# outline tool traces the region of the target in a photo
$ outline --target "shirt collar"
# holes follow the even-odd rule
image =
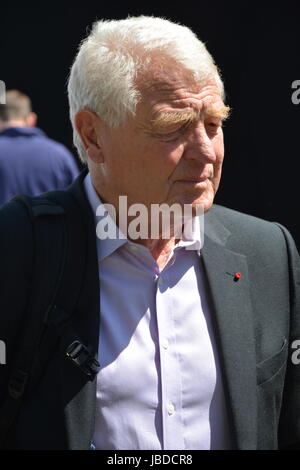
[[[42,130],[37,127],[7,127],[1,131],[0,135],[5,136],[13,137],[16,136],[44,136],[46,135]]]
[[[106,238],[100,240],[97,236],[97,246],[99,261],[101,261],[119,248],[127,243],[131,243],[122,233],[113,220],[110,215],[106,213],[106,220],[114,229],[118,236],[120,234],[122,235],[115,238]],[[198,216],[193,218],[188,230],[184,230],[182,238],[174,248],[174,251],[183,248],[190,250],[196,250],[198,255],[200,255],[201,241],[203,235],[201,232],[201,225],[200,216]],[[101,219],[101,216],[97,216],[96,213],[98,207],[103,204],[91,182],[90,173],[88,173],[84,179],[84,187],[90,204],[94,215],[95,225],[97,225]]]
[[[200,255],[201,245],[201,241],[203,237],[203,233],[201,231],[202,226],[201,225],[201,216],[195,216],[190,222],[189,229],[183,231],[183,235],[181,239],[176,246],[175,249],[184,247],[187,250],[193,250],[197,251],[197,254]]]
[[[114,238],[106,238],[100,240],[98,236],[96,236],[97,242],[97,248],[99,260],[100,261],[111,254],[124,244],[128,243],[128,239],[123,237],[123,238],[118,237]],[[97,216],[96,213],[98,207],[103,204],[96,191],[91,181],[90,174],[89,172],[84,179],[84,187],[90,204],[94,215],[95,225],[97,225],[101,219],[101,216]],[[115,228],[116,233],[119,234],[120,232],[114,221],[109,214],[105,216],[107,221],[111,226]]]

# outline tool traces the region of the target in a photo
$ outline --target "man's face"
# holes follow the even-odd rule
[[[102,136],[102,151],[105,158],[102,170],[107,190],[103,196],[106,201],[115,202],[119,195],[128,195],[128,204],[143,203],[149,208],[151,203],[155,203],[203,205],[205,212],[210,208],[219,184],[224,153],[222,126],[222,119],[227,113],[217,86],[213,82],[202,86],[196,85],[181,73],[171,77],[160,77],[147,86],[143,87],[141,100],[137,106],[136,115],[128,118],[122,127],[113,129],[105,126]]]

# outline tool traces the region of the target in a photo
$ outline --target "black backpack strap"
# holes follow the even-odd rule
[[[48,327],[55,328],[57,336],[63,336],[62,344],[65,357],[69,360],[85,374],[89,380],[93,380],[100,368],[97,358],[97,352],[89,345],[85,345],[77,331],[74,328],[72,320],[72,314],[78,302],[80,294],[84,284],[87,258],[88,237],[87,224],[86,218],[77,202],[69,192],[65,191],[53,192],[49,194],[49,198],[54,202],[63,206],[65,210],[68,248],[62,279],[58,285],[58,289],[55,295],[55,299],[49,307],[45,321]]]
[[[38,382],[39,377],[36,371],[42,372],[43,364],[36,369],[37,357],[37,352],[46,328],[52,328],[58,338],[66,332],[66,356],[87,375],[92,379],[99,370],[99,366],[94,353],[89,347],[84,345],[73,330],[71,324],[71,317],[79,297],[82,285],[85,263],[84,240],[86,236],[81,211],[72,196],[67,191],[56,191],[43,196],[34,198],[19,196],[13,199],[24,205],[27,210],[33,229],[35,251],[34,256],[34,273],[28,310],[24,319],[17,354],[12,368],[8,385],[8,395],[0,411],[0,445],[5,445],[6,439],[20,409],[25,392],[31,391]]]

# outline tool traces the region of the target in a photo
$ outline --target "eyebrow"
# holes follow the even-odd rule
[[[156,117],[152,120],[150,125],[152,131],[167,127],[171,125],[182,124],[190,124],[199,120],[200,116],[200,111],[192,109],[184,112],[162,112]],[[209,118],[215,118],[219,119],[223,121],[228,118],[230,111],[230,107],[223,105],[211,105],[205,112],[205,116]]]

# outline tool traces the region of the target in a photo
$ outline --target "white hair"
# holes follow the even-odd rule
[[[224,89],[220,75],[212,57],[207,50],[205,46],[189,28],[164,19],[155,17],[140,16],[119,20],[102,20],[95,23],[89,35],[80,45],[79,50],[71,69],[68,84],[68,92],[70,111],[70,118],[72,123],[74,144],[82,161],[86,161],[86,153],[74,123],[74,118],[77,112],[82,109],[88,109],[95,112],[111,127],[118,127],[123,123],[128,113],[134,114],[140,95],[137,83],[138,74],[148,69],[153,57],[166,57],[174,60],[182,68],[191,72],[198,83],[208,79],[214,79],[224,98]]]

